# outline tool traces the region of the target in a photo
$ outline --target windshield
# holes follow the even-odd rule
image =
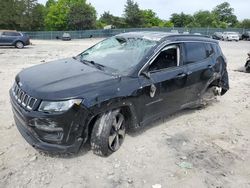
[[[117,72],[125,72],[139,63],[140,61],[149,50],[151,48],[156,44],[156,41],[149,40],[140,38],[126,38],[115,36],[117,37],[112,37],[105,40],[88,49],[81,54],[80,55],[80,61],[86,61],[101,65],[104,67],[110,68]]]

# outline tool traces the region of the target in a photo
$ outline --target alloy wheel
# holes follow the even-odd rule
[[[120,147],[123,141],[124,141],[125,133],[125,121],[124,117],[121,113],[117,113],[114,117],[113,119],[112,126],[110,131],[109,142],[109,148],[113,151],[117,151]]]

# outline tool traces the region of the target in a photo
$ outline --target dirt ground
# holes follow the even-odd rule
[[[228,60],[228,67],[231,89],[214,103],[201,110],[186,110],[152,124],[146,128],[126,137],[125,141],[120,150],[107,158],[94,155],[87,144],[77,155],[52,156],[40,153],[27,144],[14,125],[8,92],[13,83],[15,75],[24,68],[57,59],[76,55],[101,39],[87,39],[67,42],[59,41],[43,41],[33,40],[33,45],[20,50],[14,48],[0,47],[0,188],[11,187],[37,187],[63,188],[104,187],[108,188],[117,187],[143,187],[147,188],[182,187],[215,187],[219,188],[250,187],[250,75],[241,71],[247,56],[247,52],[250,51],[250,42],[245,41],[237,42],[221,42],[222,49]]]

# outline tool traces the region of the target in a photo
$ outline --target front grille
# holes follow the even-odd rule
[[[15,83],[12,89],[13,95],[14,96],[16,101],[23,107],[28,110],[32,110],[34,107],[37,101],[37,99],[35,98],[30,96],[26,93]]]

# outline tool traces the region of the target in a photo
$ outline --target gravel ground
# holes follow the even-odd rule
[[[237,42],[221,42],[222,49],[228,60],[228,69],[231,89],[223,97],[219,97],[217,101],[203,109],[197,110],[188,110],[180,112],[167,118],[162,119],[133,134],[127,135],[124,143],[120,150],[107,158],[94,155],[87,144],[77,155],[52,156],[40,153],[27,144],[19,133],[14,124],[9,99],[8,90],[13,83],[15,75],[24,68],[57,59],[76,55],[101,39],[87,39],[85,40],[74,40],[69,42],[57,41],[43,41],[33,40],[33,45],[20,50],[14,48],[0,47],[0,169],[0,187],[36,187],[67,188],[72,187],[76,188],[81,187],[143,187],[147,188],[174,187],[243,187],[250,187],[250,74],[242,72],[247,53],[250,49],[250,42],[245,41]]]

